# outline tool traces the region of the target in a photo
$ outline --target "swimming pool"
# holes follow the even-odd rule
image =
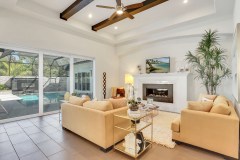
[[[22,101],[38,101],[39,99],[38,95],[23,95],[19,97],[22,98]]]
[[[44,95],[44,102],[57,102],[62,99],[64,98],[64,96],[65,92],[45,92]],[[18,96],[23,99],[20,101],[25,102],[38,102],[39,98],[39,94],[35,93],[34,94],[30,94],[30,95],[28,94]]]

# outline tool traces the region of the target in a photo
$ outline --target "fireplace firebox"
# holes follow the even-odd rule
[[[147,98],[153,98],[154,101],[159,102],[169,103],[173,103],[173,84],[143,84],[143,100],[147,100]]]

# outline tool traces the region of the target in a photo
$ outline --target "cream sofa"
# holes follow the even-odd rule
[[[106,111],[102,111],[94,109],[81,106],[75,105],[69,103],[65,103],[61,105],[62,113],[62,127],[67,129],[94,143],[101,147],[101,149],[106,150],[113,145],[113,115],[118,112],[126,112],[128,107],[123,107]],[[116,141],[123,139],[124,135],[119,134],[115,136],[118,137]]]
[[[186,143],[206,149],[225,155],[231,157],[238,159],[239,141],[239,119],[231,102],[227,101],[231,111],[230,115],[224,115],[215,113],[199,111],[187,109],[183,109],[181,112],[181,117],[172,123],[172,136],[173,140],[182,142]]]

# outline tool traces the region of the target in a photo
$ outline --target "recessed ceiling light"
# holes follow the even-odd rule
[[[115,26],[114,29],[117,30],[118,28],[119,27]]]
[[[188,3],[188,0],[184,0],[183,2],[184,4]]]
[[[91,19],[93,17],[92,14],[90,14],[87,16]]]

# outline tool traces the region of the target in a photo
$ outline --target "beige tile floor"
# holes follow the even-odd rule
[[[113,150],[107,153],[102,152],[99,147],[92,143],[70,132],[71,131],[62,130],[61,125],[58,121],[58,114],[53,114],[55,115],[51,115],[24,120],[4,124],[0,124],[0,160],[69,160],[131,160],[132,158],[128,157],[117,151]],[[154,146],[138,159],[145,160],[220,160],[224,157],[218,154],[184,144],[180,144],[182,145],[177,145],[174,149],[170,149],[163,147],[159,145],[152,145]]]

